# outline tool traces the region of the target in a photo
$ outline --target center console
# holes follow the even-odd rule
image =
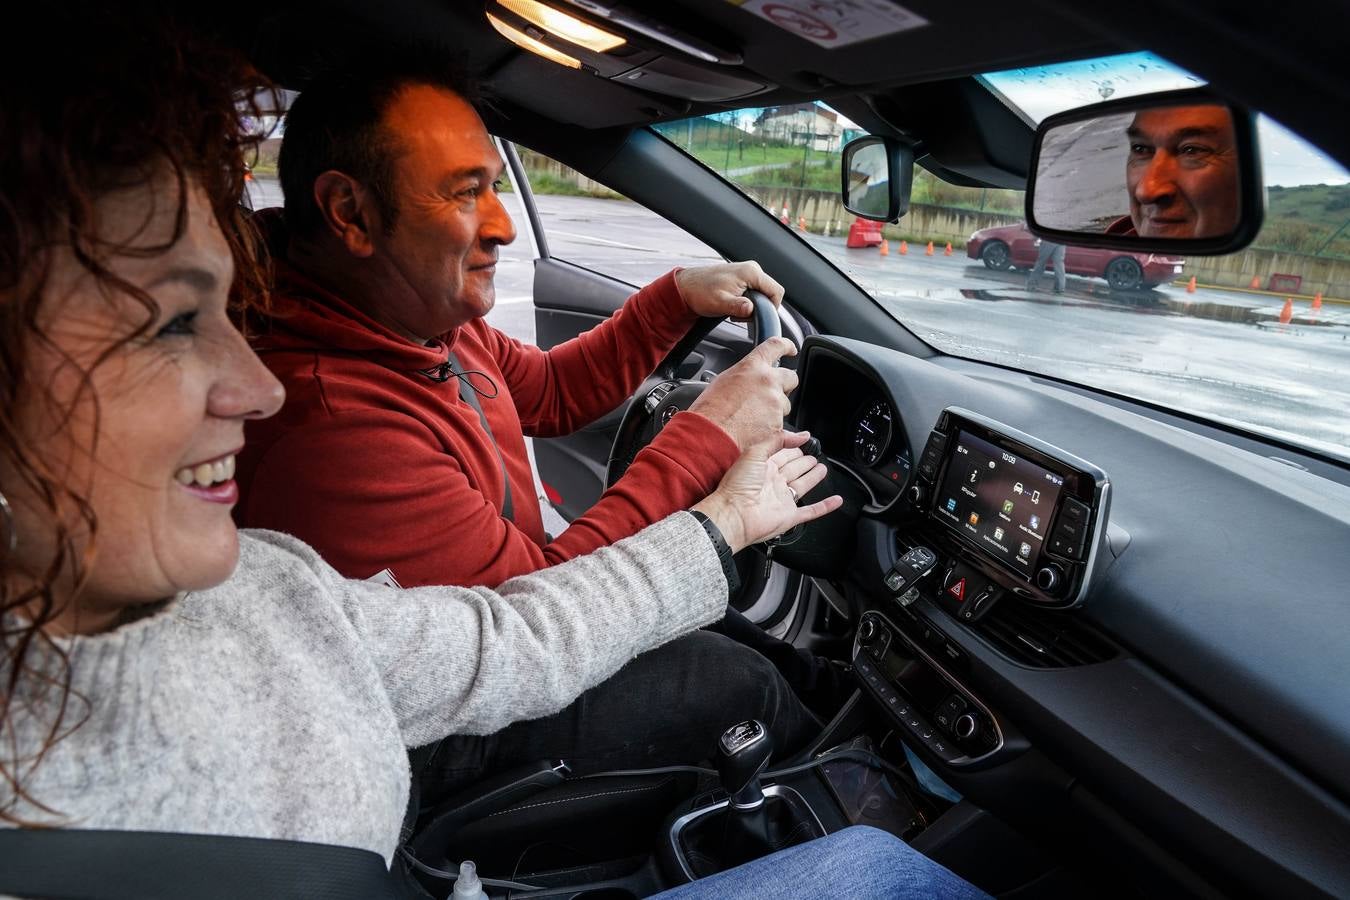
[[[910,513],[896,535],[900,556],[883,581],[892,603],[861,615],[853,648],[853,663],[862,685],[912,746],[921,746],[949,766],[975,766],[994,757],[1004,745],[1004,732],[995,712],[968,687],[966,652],[943,630],[954,628],[915,610],[921,594],[959,622],[974,624],[1003,599],[1046,607],[1072,607],[1087,599],[1104,545],[1111,486],[1104,472],[1080,459],[1022,433],[962,409],[950,408],[942,412],[926,443],[904,497]]]
[[[923,746],[950,766],[968,766],[995,755],[1004,742],[995,714],[960,682],[953,672],[964,663],[964,653],[935,626],[904,608],[894,619],[875,611],[867,612],[860,621],[854,647],[853,666],[864,688],[908,737],[911,744]]]

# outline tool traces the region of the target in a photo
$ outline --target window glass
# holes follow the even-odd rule
[[[669,221],[560,162],[535,151],[518,147],[542,224],[550,256],[614,278],[639,288],[675,267],[722,262],[721,255]],[[511,209],[519,230],[524,225],[515,208]]]
[[[853,123],[821,103],[733,111],[655,126],[655,130],[736,185],[850,277],[907,329],[945,353],[1061,378],[1295,443],[1350,462],[1350,174],[1276,122],[1261,117],[1258,127],[1268,198],[1265,224],[1250,248],[1222,257],[1175,257],[1067,247],[1062,291],[1053,270],[1034,274],[1039,246],[1023,225],[1023,192],[951,186],[918,167],[909,212],[899,222],[879,228],[846,214],[839,199],[840,148],[859,132]],[[987,75],[982,81],[1032,122],[1062,110],[1117,96],[1198,85],[1200,79],[1150,54],[1131,55]]]

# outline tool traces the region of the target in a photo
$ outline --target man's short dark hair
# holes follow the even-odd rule
[[[325,171],[336,170],[351,176],[369,189],[387,232],[392,231],[400,214],[393,186],[394,162],[401,150],[396,137],[384,127],[384,115],[395,98],[405,88],[421,85],[443,88],[476,105],[480,97],[476,83],[448,57],[444,49],[406,48],[400,53],[332,68],[316,76],[292,103],[285,118],[285,131],[278,162],[287,226],[294,235],[312,236],[318,233],[324,221],[313,195],[314,180]]]

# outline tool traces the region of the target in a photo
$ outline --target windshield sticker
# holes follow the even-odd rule
[[[884,0],[728,0],[733,4],[770,22],[780,28],[826,48],[842,47],[914,29],[928,24],[928,20],[908,10]]]

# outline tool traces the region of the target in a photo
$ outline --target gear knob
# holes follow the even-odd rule
[[[730,795],[732,805],[741,808],[757,806],[764,801],[759,779],[773,752],[773,741],[766,727],[757,720],[747,720],[732,726],[723,733],[718,742],[717,767],[723,789]]]

